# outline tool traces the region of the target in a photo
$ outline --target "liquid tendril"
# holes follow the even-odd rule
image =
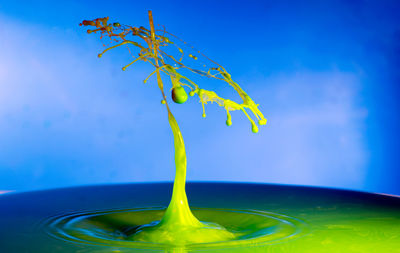
[[[253,133],[257,128],[255,120],[248,114],[246,110],[250,110],[257,121],[258,125],[264,125],[268,122],[259,109],[258,106],[236,82],[232,78],[226,69],[200,52],[196,51],[199,55],[187,54],[187,58],[185,53],[175,40],[188,46],[188,44],[173,34],[168,32],[165,28],[154,31],[154,38],[150,30],[142,26],[136,27],[121,24],[116,22],[109,24],[109,17],[85,20],[79,25],[83,26],[96,27],[86,31],[89,33],[100,33],[100,38],[108,37],[113,45],[108,47],[98,55],[99,58],[112,49],[122,46],[132,46],[139,51],[137,56],[134,56],[134,60],[121,68],[125,70],[137,61],[143,61],[152,64],[155,68],[144,81],[146,83],[150,77],[157,73],[164,73],[170,78],[172,85],[172,91],[179,90],[184,87],[190,89],[189,95],[193,96],[197,94],[203,109],[203,117],[205,113],[204,105],[209,102],[217,104],[225,109],[227,113],[227,121],[231,121],[230,112],[237,110],[242,111],[251,123]],[[242,103],[238,103],[229,99],[221,98],[216,92],[200,88],[200,86],[184,74],[182,70],[186,70],[198,75],[223,81],[235,89],[242,100]],[[196,69],[184,63],[186,58],[196,61],[199,60],[199,56],[214,66],[203,69]],[[166,51],[166,48],[176,48],[179,58]],[[184,103],[186,99],[174,101],[178,103]]]

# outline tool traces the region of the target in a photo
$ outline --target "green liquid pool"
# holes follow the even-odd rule
[[[400,252],[400,198],[368,193],[320,188],[261,184],[207,183],[187,183],[187,192],[190,197],[191,211],[199,221],[210,226],[221,226],[235,238],[222,238],[218,241],[172,245],[162,241],[149,243],[141,238],[132,237],[142,228],[157,225],[164,215],[172,192],[173,185],[169,183],[155,183],[153,184],[132,184],[80,187],[21,193],[10,193],[0,196],[0,252],[13,253],[98,252],[266,252]],[[179,232],[173,240],[179,241]]]

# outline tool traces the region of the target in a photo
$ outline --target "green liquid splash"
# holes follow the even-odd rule
[[[132,61],[121,69],[125,70],[134,63],[140,60],[147,62],[153,65],[156,69],[144,80],[145,84],[151,76],[156,74],[157,82],[163,97],[162,103],[165,104],[168,114],[168,119],[174,138],[176,173],[171,201],[163,217],[160,222],[141,226],[128,238],[135,241],[154,242],[175,245],[184,245],[194,243],[200,243],[231,240],[235,238],[233,234],[217,224],[201,222],[193,215],[189,207],[185,190],[186,174],[186,153],[183,139],[178,124],[170,110],[164,90],[164,86],[161,76],[161,72],[170,77],[172,85],[172,97],[173,101],[180,104],[185,102],[188,97],[184,87],[189,87],[191,96],[198,95],[203,109],[203,117],[206,117],[204,105],[210,102],[214,102],[225,109],[227,114],[226,123],[229,127],[232,123],[230,111],[241,110],[250,121],[254,133],[258,132],[258,126],[246,110],[250,110],[258,121],[258,125],[264,125],[267,121],[259,110],[257,105],[243,90],[237,83],[233,81],[230,74],[221,66],[207,57],[198,50],[197,54],[215,66],[203,70],[191,67],[184,63],[185,54],[179,44],[172,41],[171,37],[187,44],[174,35],[164,30],[155,30],[151,11],[149,11],[150,30],[143,27],[134,27],[118,23],[108,24],[109,17],[95,19],[90,21],[85,20],[79,25],[92,26],[96,28],[87,30],[88,33],[101,33],[101,38],[109,37],[112,43],[118,43],[109,47],[97,56],[101,57],[106,52],[117,47],[130,44],[139,50],[139,55]],[[223,81],[233,87],[243,101],[241,104],[219,96],[213,91],[202,89],[193,81],[183,74],[184,70],[198,75]],[[175,57],[166,50],[166,46],[175,46],[179,53],[180,58]],[[192,60],[197,61],[199,57],[192,54],[186,55]],[[129,36],[140,41],[140,42],[126,38]]]

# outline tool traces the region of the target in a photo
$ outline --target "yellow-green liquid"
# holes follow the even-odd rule
[[[215,102],[226,110],[227,114],[226,123],[229,127],[232,123],[230,111],[241,110],[251,123],[253,132],[258,132],[258,127],[252,118],[247,114],[246,109],[252,111],[260,125],[266,124],[266,120],[254,102],[232,78],[230,74],[221,66],[203,55],[209,61],[217,67],[210,67],[207,71],[193,69],[182,62],[184,54],[183,50],[175,44],[166,35],[175,36],[163,30],[163,34],[156,35],[151,11],[149,11],[150,30],[143,27],[136,28],[129,26],[122,26],[118,23],[108,24],[108,18],[102,18],[91,21],[83,21],[81,25],[88,26],[95,26],[95,29],[89,29],[88,33],[98,32],[113,39],[118,38],[120,43],[108,48],[97,56],[102,57],[105,52],[122,45],[132,45],[140,50],[138,57],[130,63],[122,68],[124,70],[138,60],[148,61],[156,68],[145,81],[146,83],[151,75],[156,74],[158,86],[162,95],[162,103],[167,108],[168,120],[174,136],[175,160],[176,171],[171,202],[160,220],[138,226],[130,230],[129,235],[124,239],[136,242],[155,243],[183,246],[192,244],[233,241],[240,237],[244,233],[233,233],[220,224],[207,221],[199,221],[190,210],[185,190],[186,174],[186,154],[185,147],[181,132],[168,104],[164,91],[164,84],[161,77],[161,72],[170,77],[172,85],[172,97],[173,101],[180,104],[185,102],[188,97],[183,87],[191,88],[190,96],[198,95],[203,108],[203,117],[206,116],[204,106],[207,102]],[[215,92],[202,89],[195,83],[181,73],[182,67],[200,75],[221,80],[233,87],[242,99],[243,103],[239,104],[230,100],[219,97]],[[181,54],[180,60],[167,53],[161,48],[171,44],[175,45]],[[148,47],[142,45],[138,42],[127,39],[127,35],[138,36]],[[188,57],[198,61],[198,57],[188,53]],[[171,61],[173,65],[167,63],[166,58]]]

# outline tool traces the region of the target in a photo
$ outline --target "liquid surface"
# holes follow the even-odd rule
[[[400,198],[359,192],[318,188],[255,184],[207,183],[188,183],[187,188],[193,213],[201,221],[208,221],[222,225],[229,231],[241,231],[247,234],[248,238],[236,238],[232,241],[192,244],[185,247],[147,243],[147,247],[132,245],[138,242],[127,242],[125,238],[136,225],[150,223],[161,218],[168,204],[168,200],[173,188],[173,184],[134,184],[82,187],[22,193],[8,193],[0,196],[0,253],[69,253],[73,252],[88,253],[96,253],[169,252],[253,252],[400,252]],[[254,243],[243,243],[247,240],[261,240]],[[262,224],[257,229],[253,224]],[[261,231],[258,238],[256,232]]]

